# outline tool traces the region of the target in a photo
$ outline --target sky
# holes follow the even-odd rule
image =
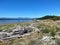
[[[0,0],[0,17],[4,17],[11,18],[23,17],[26,18],[26,17],[30,18],[34,18],[41,17],[47,15],[56,15],[60,16],[60,0]]]

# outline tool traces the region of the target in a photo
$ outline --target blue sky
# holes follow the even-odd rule
[[[60,0],[0,0],[0,17],[7,17],[11,18],[24,17],[28,17],[32,18],[41,17],[47,15],[60,15]]]

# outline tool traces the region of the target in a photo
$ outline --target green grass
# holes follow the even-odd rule
[[[21,26],[27,26],[31,23],[29,22],[23,22],[19,23],[9,24],[0,25],[0,30],[8,30],[13,28],[17,26],[17,24]]]
[[[16,24],[8,24],[4,25],[0,25],[0,30],[8,30],[16,26]]]
[[[42,30],[43,33],[49,33],[49,31],[51,36],[55,36],[56,32],[59,32],[60,30],[60,28],[56,26],[53,22],[47,21],[45,21],[42,23],[37,24],[37,28]]]

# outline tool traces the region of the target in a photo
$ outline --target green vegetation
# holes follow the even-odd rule
[[[5,25],[0,25],[0,30],[8,30],[13,28],[17,25],[15,24],[7,24]]]
[[[45,16],[41,18],[37,18],[37,20],[42,20],[45,19],[43,20],[47,19],[56,20],[60,20],[60,16],[52,16],[48,15],[46,16]]]
[[[27,26],[30,25],[30,22],[21,22],[23,23],[18,23],[10,24],[0,25],[0,30],[7,30],[15,28],[17,25],[23,26]]]
[[[54,37],[56,33],[57,32],[51,31],[50,35]]]
[[[60,30],[59,26],[58,28],[57,25],[55,25],[54,21],[51,21],[47,20],[47,21],[43,21],[41,24],[41,21],[38,25],[37,23],[37,28],[39,29],[44,33],[50,33],[50,35],[54,37],[57,31],[58,33]]]

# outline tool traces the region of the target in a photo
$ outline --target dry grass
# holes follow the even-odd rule
[[[34,22],[37,24],[33,25],[39,29],[40,30],[33,33],[28,34],[24,34],[21,38],[14,38],[10,40],[8,38],[8,42],[7,40],[5,40],[4,44],[2,44],[4,43],[0,41],[0,45],[8,45],[10,44],[11,45],[43,45],[40,40],[44,35],[44,34],[48,34],[50,32],[52,37],[53,36],[54,36],[57,31],[60,31],[60,28],[57,26],[55,21],[49,20],[43,20],[39,22]],[[33,23],[19,23],[19,25],[24,26],[26,26]],[[58,44],[59,43],[60,45],[60,42],[56,40]],[[7,27],[10,26],[9,24]],[[15,25],[11,26],[12,27]]]

